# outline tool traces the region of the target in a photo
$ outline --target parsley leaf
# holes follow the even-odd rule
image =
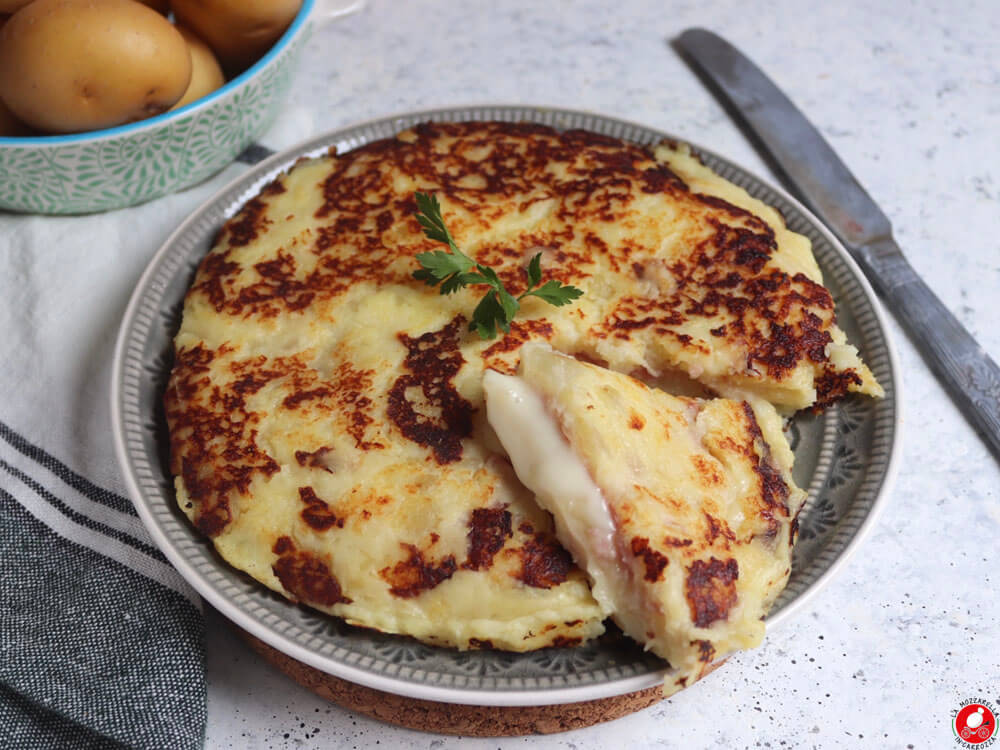
[[[550,280],[538,289],[526,291],[522,296],[536,296],[555,306],[562,306],[570,303],[581,296],[583,291],[575,287],[568,285],[563,285],[559,282],[555,280]]]
[[[441,216],[439,203],[433,194],[429,195],[416,191],[415,198],[418,209],[417,220],[424,229],[425,236],[431,239],[445,243],[459,256],[465,257],[457,247]]]
[[[537,286],[541,280],[541,257],[542,253],[539,252],[532,257],[527,272],[529,284],[529,288]]]
[[[469,285],[484,285],[489,287],[475,309],[469,327],[483,339],[496,338],[498,328],[506,333],[510,332],[510,324],[519,311],[521,300],[529,296],[535,296],[555,306],[565,306],[583,295],[583,290],[551,279],[542,286],[541,252],[533,256],[526,270],[528,288],[516,298],[508,292],[495,270],[476,262],[460,250],[446,227],[436,197],[419,191],[414,194],[418,209],[416,217],[427,238],[447,245],[450,251],[435,251],[419,253],[415,257],[421,267],[412,276],[430,286],[440,285],[440,293],[445,296]]]
[[[495,292],[489,291],[481,300],[475,309],[470,324],[470,330],[475,330],[482,339],[492,339],[496,337],[498,326],[506,332],[509,331],[509,323],[503,308],[497,300]]]
[[[441,281],[453,275],[466,272],[474,265],[472,261],[464,257],[441,251],[420,253],[416,257],[426,274],[422,274],[421,278],[426,278],[428,284],[433,286],[437,281]]]

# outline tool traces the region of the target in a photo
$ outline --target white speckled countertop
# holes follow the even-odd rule
[[[899,242],[915,267],[995,358],[1000,359],[1000,68],[1000,3],[983,0],[954,5],[943,0],[841,0],[829,3],[651,0],[604,2],[370,2],[362,12],[316,32],[295,81],[287,114],[261,141],[275,150],[341,125],[397,112],[457,104],[522,103],[588,109],[628,119],[696,141],[773,180],[771,173],[719,106],[674,52],[668,41],[690,25],[717,30],[757,61],[814,121],[891,219]],[[208,617],[209,748],[544,748],[853,747],[944,748],[954,743],[949,714],[966,697],[1000,702],[1000,610],[997,541],[1000,530],[1000,470],[893,321],[904,379],[905,449],[900,475],[881,520],[859,554],[795,619],[769,635],[761,649],[738,656],[717,672],[668,701],[615,722],[561,735],[500,740],[450,738],[389,727],[326,703],[258,660],[214,612]],[[236,166],[181,199],[192,207],[244,167]]]

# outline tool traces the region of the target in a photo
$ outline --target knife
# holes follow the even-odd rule
[[[788,188],[819,217],[845,245],[879,294],[883,297],[967,420],[976,428],[996,458],[1000,462],[1000,369],[913,269],[894,240],[890,222],[813,125],[755,64],[722,38],[709,31],[694,27],[683,32],[674,43],[757,140],[767,156],[777,165]]]

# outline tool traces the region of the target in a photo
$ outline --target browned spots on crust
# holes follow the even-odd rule
[[[758,281],[752,276],[748,278],[748,272],[753,275],[760,274],[777,247],[773,230],[759,218],[746,214],[753,220],[748,222],[750,226],[734,226],[709,215],[705,221],[717,231],[711,240],[711,252],[703,255],[698,259],[701,265],[727,264],[734,269],[731,273],[737,276],[727,275],[718,286],[723,288],[735,286],[737,281]]]
[[[347,419],[347,431],[355,441],[355,447],[363,451],[385,448],[381,442],[366,439],[367,428],[375,421],[370,414],[373,403],[371,396],[373,371],[356,369],[351,363],[344,361],[334,371],[332,380],[335,385],[335,399],[338,407]]]
[[[528,320],[516,320],[511,323],[511,330],[495,343],[486,348],[481,354],[485,367],[509,374],[514,374],[517,369],[517,359],[511,362],[504,359],[504,355],[520,349],[527,341],[549,340],[554,332],[551,323],[544,319],[530,319]]]
[[[787,500],[789,493],[789,489],[780,473],[774,466],[768,457],[763,456],[754,468],[760,480],[762,499],[767,506],[780,509],[786,516],[788,512]]]
[[[635,557],[642,558],[645,568],[644,579],[649,582],[656,582],[662,579],[664,570],[669,563],[668,558],[650,547],[648,538],[638,537],[633,537],[630,544],[632,553]]]
[[[668,333],[670,328],[684,323],[684,318],[681,313],[664,303],[665,297],[650,298],[626,295],[619,299],[609,316],[591,329],[590,333],[598,338],[606,338],[610,336],[623,340],[629,340],[634,336],[634,332],[648,329],[658,332]]]
[[[640,431],[644,428],[646,423],[644,418],[636,412],[631,412],[629,422],[629,427],[634,430],[638,430]]]
[[[221,311],[227,304],[229,295],[229,280],[240,272],[240,265],[227,259],[226,254],[220,252],[212,251],[201,261],[198,274],[192,288],[192,293],[199,292],[205,294],[211,304],[217,311]]]
[[[760,510],[761,515],[772,519],[775,512],[788,516],[789,510],[787,502],[790,491],[780,472],[774,465],[770,458],[770,450],[764,439],[752,407],[745,400],[742,404],[742,409],[746,418],[751,441],[745,452],[751,460],[751,465],[758,477],[760,489],[760,497],[763,504]]]
[[[854,369],[839,371],[828,365],[815,380],[817,399],[811,408],[815,412],[821,411],[831,404],[839,400],[855,387],[860,387],[864,381]]]
[[[458,393],[451,381],[463,365],[464,359],[458,347],[460,331],[465,321],[462,316],[458,316],[440,330],[428,332],[415,339],[401,332],[397,337],[408,350],[403,366],[413,374],[401,375],[389,390],[387,415],[407,439],[429,448],[440,465],[460,460],[462,453],[462,440],[471,434],[474,407]]]
[[[213,352],[200,344],[192,348],[177,351],[174,369],[164,396],[164,405],[170,430],[171,472],[181,477],[190,499],[198,507],[193,523],[207,536],[217,536],[232,519],[231,502],[233,493],[248,494],[251,481],[258,475],[269,477],[280,470],[278,463],[257,445],[256,438],[260,415],[248,409],[245,399],[281,373],[263,369],[259,360],[230,366],[235,379],[230,389],[213,385],[208,375],[215,357],[226,352],[225,347]]]
[[[354,439],[356,448],[363,451],[385,448],[381,442],[366,439],[367,428],[375,421],[370,414],[374,402],[371,397],[373,371],[356,369],[349,361],[340,362],[333,370],[329,378],[324,380],[316,370],[308,366],[297,357],[287,357],[274,360],[272,367],[281,369],[286,379],[286,388],[292,392],[282,402],[282,407],[288,409],[308,408],[320,411],[339,412],[343,417],[345,431]]]
[[[737,594],[735,584],[739,574],[738,562],[731,558],[723,562],[713,556],[707,563],[702,560],[694,560],[688,570],[686,585],[686,593],[692,620],[696,627],[704,628],[717,621],[726,619],[730,610],[737,602]]]
[[[691,546],[693,544],[693,540],[689,538],[681,539],[674,537],[668,536],[663,538],[663,543],[668,546],[678,548]]]
[[[693,453],[690,458],[695,474],[699,479],[702,486],[709,487],[718,486],[722,484],[724,480],[719,468],[707,457]]]
[[[578,636],[572,636],[558,635],[552,640],[551,645],[553,647],[562,648],[575,647],[579,645],[583,642],[583,638]]]
[[[253,266],[261,279],[257,282],[241,289],[237,298],[237,305],[241,308],[253,308],[257,313],[270,317],[283,310],[294,311],[302,310],[312,302],[315,296],[315,292],[308,283],[298,278],[297,263],[292,255],[280,250],[274,259],[257,263]]]
[[[757,231],[765,234],[771,229],[763,220],[747,210],[737,206],[719,197],[701,193],[691,193],[693,199],[718,210],[734,218],[743,220],[752,228]]]
[[[314,410],[341,416],[343,428],[354,437],[357,448],[364,450],[383,447],[380,443],[365,439],[365,430],[373,420],[369,414],[372,404],[369,396],[372,372],[355,370],[348,362],[335,368],[329,381],[324,381],[317,371],[297,356],[269,359],[261,355],[220,364],[215,360],[231,350],[225,346],[214,352],[201,345],[178,351],[174,369],[163,400],[171,433],[172,472],[180,475],[198,511],[194,522],[206,535],[215,536],[230,522],[232,493],[246,494],[255,475],[272,476],[281,466],[258,446],[257,433],[264,415],[249,408],[248,400],[267,385],[278,381],[283,391],[291,393],[281,402],[281,408]],[[301,465],[330,470],[323,458],[331,449],[324,447],[312,452],[296,451],[295,460]]]
[[[376,141],[337,157],[322,184],[324,202],[314,215],[321,219],[345,214],[349,216],[363,215],[373,208],[379,213],[385,210],[388,201],[376,199],[390,192],[388,182],[391,178],[387,170],[376,167],[371,169],[357,168],[360,163],[370,162],[375,166],[380,162],[384,165],[400,162],[407,147],[401,140],[392,138]],[[366,197],[373,202],[366,206]]]
[[[412,192],[398,192],[398,176],[405,175],[415,187],[436,194],[460,245],[465,232],[477,234],[474,258],[493,267],[514,294],[524,290],[526,252],[544,246],[546,276],[585,287],[595,273],[632,269],[638,278],[649,278],[643,264],[660,252],[636,234],[627,240],[609,241],[600,226],[629,219],[637,195],[664,193],[686,222],[690,253],[663,269],[669,281],[652,300],[615,300],[604,319],[592,325],[590,336],[628,340],[645,336],[671,336],[679,347],[698,355],[722,344],[745,356],[745,373],[781,380],[804,362],[818,367],[829,363],[825,350],[834,321],[832,298],[823,287],[799,273],[792,276],[774,268],[775,232],[763,219],[718,197],[695,193],[667,166],[656,162],[648,148],[601,136],[521,123],[426,123],[393,138],[372,142],[331,159],[321,180],[323,203],[315,215],[317,226],[295,238],[274,258],[252,266],[235,251],[265,231],[267,199],[285,188],[281,177],[225,225],[221,243],[204,261],[195,286],[218,311],[237,316],[270,317],[337,297],[361,285],[413,285],[414,254],[439,247],[421,234]],[[483,241],[483,231],[515,212],[527,212],[538,202],[552,203],[551,220],[525,229],[516,236]],[[482,353],[488,367],[509,373],[514,365],[506,355],[522,342],[515,333],[508,342]],[[822,385],[821,406],[840,397],[853,380],[828,377]],[[706,341],[681,330],[695,318],[711,321]],[[586,317],[578,307],[567,314]]]
[[[379,207],[363,201],[354,200],[357,216],[343,215],[292,239],[292,244],[309,243],[316,258],[315,263],[302,267],[288,250],[280,249],[276,257],[253,265],[256,277],[250,276],[248,281],[236,280],[244,268],[233,251],[253,241],[264,226],[262,217],[263,203],[257,197],[219,234],[222,240],[229,238],[229,243],[216,246],[203,262],[193,289],[205,293],[216,311],[234,316],[270,318],[285,312],[302,310],[316,300],[338,296],[362,281],[368,280],[378,283],[410,283],[409,274],[400,264],[394,264],[395,254],[382,242],[381,234],[395,222],[393,215],[383,213],[366,221],[366,215]],[[406,221],[407,216],[397,207],[396,218]],[[407,247],[399,251],[401,257],[414,248]],[[431,243],[419,243],[419,249],[426,249]]]
[[[610,136],[581,129],[571,129],[564,132],[564,139],[569,143],[578,147],[607,147],[616,148],[622,146],[622,141]],[[608,159],[603,159],[602,164],[608,165],[612,164],[611,159],[619,160],[619,163],[628,158],[616,152],[608,155]],[[536,132],[540,134],[553,133],[551,129],[544,126],[537,126]],[[599,158],[599,154],[594,154],[595,158]],[[624,161],[627,165],[631,161]]]
[[[462,569],[483,570],[491,567],[494,557],[513,534],[511,513],[505,508],[477,508],[473,510],[469,522],[467,559],[462,565]]]
[[[486,639],[469,638],[468,643],[469,647],[475,649],[492,649],[495,647],[490,639]]]
[[[320,469],[332,474],[334,472],[323,459],[332,449],[326,445],[310,452],[301,450],[295,451],[294,456],[296,461],[300,466]]]
[[[344,525],[344,518],[338,518],[330,508],[328,503],[317,496],[315,490],[310,486],[298,488],[300,499],[306,506],[300,514],[304,521],[312,528],[318,531],[324,531],[334,526],[342,529]]]
[[[282,536],[278,538],[273,546],[272,551],[279,556],[295,549],[294,543],[290,537],[286,536]]]
[[[571,555],[550,535],[540,532],[528,538],[522,546],[507,550],[506,554],[512,554],[519,558],[521,565],[520,570],[512,575],[530,587],[547,589],[565,582],[573,566]]]
[[[250,313],[266,318],[277,316],[281,311],[299,311],[310,305],[315,298],[316,290],[311,282],[299,278],[297,260],[288,252],[280,249],[274,258],[256,263],[252,267],[256,273],[256,280],[237,288],[236,278],[242,267],[231,259],[231,249],[236,246],[231,241],[228,250],[214,249],[203,262],[192,291],[204,291],[217,312],[235,316]]]
[[[378,232],[385,232],[391,227],[394,222],[394,218],[391,211],[383,211],[376,216],[376,227]]]
[[[706,663],[710,663],[715,656],[716,650],[713,644],[707,640],[702,639],[692,642],[692,644],[697,646],[699,653],[699,661]]]
[[[276,196],[286,192],[286,188],[284,184],[285,175],[281,175],[276,178],[264,186],[261,190],[261,195],[268,196]]]
[[[378,574],[390,585],[390,594],[402,598],[413,598],[435,587],[452,576],[457,568],[454,556],[450,555],[436,562],[426,560],[421,549],[412,544],[400,543],[408,553],[408,557],[392,566],[381,569]]]
[[[724,519],[716,518],[706,511],[702,511],[706,521],[706,540],[709,545],[713,545],[720,536],[724,541],[724,545],[728,550],[729,542],[736,542],[736,536]]]
[[[248,201],[239,212],[225,223],[222,229],[222,239],[228,242],[230,247],[241,247],[249,244],[272,222],[266,215],[268,204],[259,197],[255,197]]]
[[[641,176],[643,193],[662,193],[671,190],[687,192],[688,188],[681,178],[664,165],[658,165],[642,170]]]
[[[321,386],[310,390],[299,390],[286,397],[282,402],[282,406],[287,409],[295,409],[302,405],[304,402],[315,399],[319,400],[328,397],[331,393],[331,389],[325,386]]]
[[[297,550],[292,540],[287,536],[278,538],[273,550],[279,557],[272,567],[273,572],[287,592],[300,601],[310,604],[330,607],[338,603],[351,603],[351,599],[343,594],[341,587],[325,562],[310,552]]]
[[[658,285],[661,292],[653,297],[624,296],[617,301],[605,318],[589,330],[594,337],[630,340],[644,332],[660,336],[669,335],[688,351],[706,354],[719,345],[719,339],[745,353],[748,374],[764,373],[779,381],[804,361],[816,365],[828,362],[825,347],[832,340],[830,332],[834,324],[833,301],[827,290],[801,273],[791,276],[769,263],[777,247],[774,231],[766,222],[743,209],[715,197],[688,193],[677,189],[673,198],[696,216],[704,239],[692,238],[693,250],[684,258],[662,267],[671,283]],[[697,318],[712,320],[711,340],[703,341],[679,330]],[[645,263],[633,262],[632,269],[638,278],[649,277]],[[833,400],[843,389],[834,385],[831,390]]]

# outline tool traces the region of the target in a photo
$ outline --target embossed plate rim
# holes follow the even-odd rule
[[[151,364],[145,361],[144,351],[157,315],[163,320],[165,286],[180,274],[189,273],[192,248],[199,242],[205,249],[221,218],[229,216],[268,180],[300,158],[343,144],[353,147],[396,132],[422,120],[451,121],[497,119],[534,121],[559,127],[562,120],[599,132],[628,132],[652,139],[682,140],[656,129],[593,112],[526,105],[478,105],[403,113],[348,125],[273,155],[223,187],[179,226],[152,258],[133,292],[119,331],[112,370],[111,401],[114,448],[131,499],[155,543],[193,588],[235,624],[295,659],[333,675],[386,692],[445,703],[506,706],[547,705],[607,698],[658,685],[664,677],[661,669],[625,677],[611,675],[595,684],[528,688],[457,688],[421,682],[419,672],[402,677],[375,673],[358,664],[338,661],[296,640],[289,634],[300,626],[278,617],[256,619],[249,614],[248,595],[225,593],[221,569],[202,573],[187,555],[198,550],[197,534],[190,525],[183,527],[184,544],[171,540],[167,530],[177,532],[172,497],[163,497],[155,486],[148,486],[159,469],[159,458],[143,448],[143,430],[156,430],[153,415],[142,412],[141,385]],[[874,441],[880,434],[887,455],[880,475],[866,478],[863,486],[876,485],[872,500],[855,527],[847,531],[849,539],[826,564],[826,568],[769,619],[769,629],[789,620],[844,566],[877,521],[898,469],[900,450],[899,363],[889,335],[885,315],[868,282],[844,248],[812,214],[788,194],[735,163],[695,144],[690,145],[717,169],[722,165],[759,190],[770,191],[827,241],[873,314],[874,348],[885,347],[876,357],[885,373],[878,375],[887,392],[882,423],[875,425]]]

